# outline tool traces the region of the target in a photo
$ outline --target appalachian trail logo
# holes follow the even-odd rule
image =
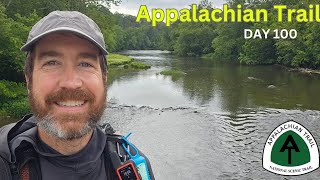
[[[263,167],[267,170],[274,173],[281,175],[287,175],[289,176],[306,174],[319,168],[319,152],[317,144],[315,140],[311,134],[306,128],[299,124],[293,121],[289,121],[282,124],[275,129],[273,131],[268,138],[264,148],[263,157]]]

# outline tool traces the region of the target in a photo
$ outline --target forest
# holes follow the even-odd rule
[[[25,89],[23,70],[25,55],[19,50],[26,40],[30,30],[37,21],[52,11],[57,10],[74,10],[82,12],[92,18],[100,27],[104,35],[107,48],[109,52],[118,52],[122,50],[134,50],[153,49],[168,50],[178,56],[196,56],[215,61],[247,65],[267,65],[276,64],[296,68],[320,69],[320,24],[316,22],[291,22],[285,21],[286,11],[283,12],[284,22],[277,22],[277,12],[273,7],[280,4],[286,5],[291,8],[300,9],[307,9],[310,4],[316,4],[317,0],[229,0],[225,3],[231,8],[236,9],[240,3],[243,9],[266,9],[268,13],[268,21],[252,22],[239,22],[235,23],[225,22],[205,22],[201,23],[176,21],[168,27],[165,22],[159,23],[154,27],[147,21],[136,22],[135,16],[110,12],[110,4],[121,5],[121,0],[27,0],[0,0],[0,107],[0,115],[10,115],[18,117],[29,111],[27,103],[27,93]],[[244,39],[244,29],[295,29],[298,33],[296,39]],[[210,12],[216,9],[210,0],[201,0],[198,4],[198,9],[206,9]],[[273,36],[272,32],[268,35]]]

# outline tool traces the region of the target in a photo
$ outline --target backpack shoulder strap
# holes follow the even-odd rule
[[[109,134],[107,134],[107,138],[105,147],[104,151],[105,159],[105,166],[107,178],[109,180],[118,180],[118,178],[116,172],[116,171],[113,160],[111,160],[115,158],[110,158],[115,156],[113,154],[116,152],[112,150],[116,150],[115,149],[113,144],[108,137],[109,137]]]
[[[109,174],[113,175],[113,178],[110,179],[118,179],[118,177],[115,170],[125,162],[131,159],[130,158],[130,157],[126,151],[123,147],[122,144],[126,144],[126,143],[121,135],[111,134],[106,134],[107,137],[105,149],[105,156],[106,156],[105,160],[107,176],[109,172]],[[140,155],[144,157],[146,160],[150,175],[151,180],[154,180],[154,177],[150,163],[147,157],[141,152],[137,149]],[[131,154],[135,154],[135,151],[131,148],[129,150]]]
[[[35,151],[31,145],[29,145],[23,141],[22,143],[16,151],[16,155],[18,160],[20,160],[15,163],[10,163],[5,159],[1,156],[0,157],[0,179],[3,180],[42,180],[40,167],[37,155]]]
[[[42,179],[41,174],[41,170],[38,155],[31,144],[30,144],[25,141],[23,141],[18,148],[16,154],[18,160],[19,158],[18,164],[18,168],[20,179],[25,180],[40,180]]]

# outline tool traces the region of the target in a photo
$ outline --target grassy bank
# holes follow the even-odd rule
[[[152,66],[146,64],[142,62],[135,61],[133,58],[123,55],[111,53],[107,57],[108,64],[110,68],[118,67],[122,67],[126,68],[130,67],[136,69],[148,69]]]
[[[136,69],[147,69],[151,68],[151,66],[141,62],[133,61],[135,62],[131,62],[130,66],[131,64],[131,68],[132,67]]]
[[[130,57],[124,55],[116,54],[115,54],[112,53],[107,56],[108,65],[111,67],[124,65],[129,64],[134,61],[134,59]]]
[[[169,70],[165,70],[160,72],[160,74],[167,76],[171,76],[172,80],[174,81],[178,80],[186,74],[186,73],[183,72],[179,70],[175,69],[171,69]]]

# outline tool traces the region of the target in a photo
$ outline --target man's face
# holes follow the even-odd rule
[[[88,41],[70,33],[55,33],[44,37],[35,45],[34,56],[34,65],[32,81],[27,80],[31,85],[29,97],[33,112],[38,120],[38,127],[48,134],[55,136],[61,139],[69,140],[82,137],[92,130],[101,117],[105,108],[106,92],[105,81],[103,80],[99,60],[99,52],[97,47]]]

